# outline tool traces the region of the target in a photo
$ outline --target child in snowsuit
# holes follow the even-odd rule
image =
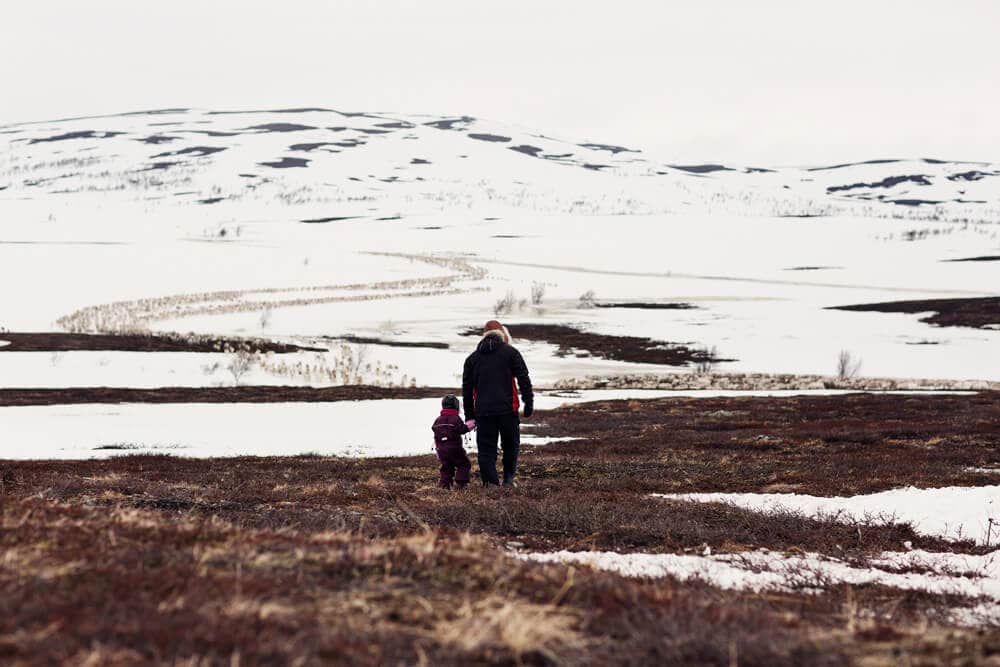
[[[439,487],[447,489],[451,489],[453,481],[460,488],[466,487],[470,479],[471,463],[465,451],[461,436],[475,428],[475,420],[463,421],[459,415],[460,402],[453,394],[442,398],[442,411],[432,426],[435,448],[440,464],[440,474]]]

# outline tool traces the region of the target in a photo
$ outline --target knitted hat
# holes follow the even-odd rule
[[[459,400],[456,396],[452,395],[446,395],[442,400],[442,408],[449,409],[460,410],[460,404]]]

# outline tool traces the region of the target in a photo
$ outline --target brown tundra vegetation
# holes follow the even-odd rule
[[[974,470],[1000,462],[1000,392],[970,395],[852,395],[827,397],[672,399],[594,403],[539,413],[530,422],[538,435],[569,436],[580,439],[524,449],[519,488],[501,493],[438,490],[433,455],[365,460],[316,456],[200,460],[146,455],[84,461],[0,461],[0,660],[6,664],[468,664],[895,665],[986,664],[1000,657],[1000,629],[953,628],[944,610],[974,604],[974,600],[870,585],[763,594],[719,589],[693,580],[627,578],[579,566],[525,562],[517,551],[589,550],[666,553],[733,552],[756,548],[830,554],[859,564],[908,540],[917,549],[982,553],[972,542],[945,543],[887,519],[848,524],[790,514],[763,515],[729,506],[657,501],[647,494],[683,491],[794,491],[825,495],[862,494],[900,486],[983,485],[995,480]]]

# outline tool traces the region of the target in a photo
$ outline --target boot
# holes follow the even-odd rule
[[[503,480],[502,487],[516,487],[517,483],[515,482],[513,474],[505,474]]]

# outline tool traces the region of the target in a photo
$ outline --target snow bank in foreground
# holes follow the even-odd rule
[[[950,540],[971,539],[981,544],[994,543],[1000,536],[1000,486],[952,487],[925,489],[909,487],[872,494],[849,497],[821,497],[794,494],[724,493],[656,494],[660,498],[700,502],[723,502],[762,512],[791,511],[811,516],[824,515],[839,515],[845,519],[888,518],[900,523],[910,523],[918,533]]]
[[[868,568],[853,567],[845,562],[813,553],[791,556],[779,552],[757,551],[707,556],[662,554],[559,551],[561,552],[519,554],[519,558],[537,562],[582,564],[630,577],[647,578],[672,577],[681,581],[698,580],[723,589],[736,590],[816,593],[837,585],[880,585],[900,589],[987,599],[975,607],[954,609],[952,615],[954,622],[965,625],[992,624],[1000,620],[1000,560],[993,554],[984,556],[918,551],[885,553]],[[899,571],[908,568],[920,568],[920,573]]]
[[[580,563],[626,576],[656,578],[670,576],[682,581],[691,579],[700,580],[724,589],[762,591],[797,591],[817,592],[836,584],[866,585],[877,584],[908,590],[919,590],[937,594],[954,594],[972,597],[986,597],[1000,601],[1000,564],[993,554],[982,556],[925,552],[887,552],[873,562],[874,568],[857,568],[839,560],[814,553],[793,556],[764,550],[727,554],[700,556],[692,555],[598,552],[577,552],[533,553],[520,556],[531,561]],[[907,568],[918,568],[927,572],[899,572]]]

